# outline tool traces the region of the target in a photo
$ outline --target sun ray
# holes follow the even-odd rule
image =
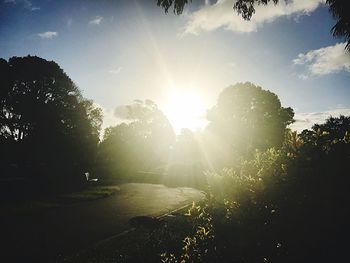
[[[205,116],[205,107],[199,95],[195,94],[188,90],[185,91],[174,88],[171,88],[168,97],[167,102],[164,108],[164,112],[173,126],[176,133],[180,133],[181,129],[186,128],[194,131],[200,129],[204,127],[206,123]]]

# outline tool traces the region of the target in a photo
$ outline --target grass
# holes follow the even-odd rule
[[[188,208],[186,208],[169,217],[165,217],[167,225],[154,230],[150,230],[141,228],[132,230],[124,235],[117,236],[107,241],[78,253],[68,258],[64,258],[57,262],[74,263],[85,263],[130,262],[161,262],[160,254],[167,251],[167,249],[172,248],[176,251],[180,252],[182,248],[182,241],[187,234],[191,231],[192,225],[189,219],[184,214],[187,212]]]
[[[107,197],[114,194],[120,190],[121,189],[117,186],[92,186],[88,188],[81,191],[70,193],[59,195],[58,198],[59,200],[63,200],[69,203],[73,203],[85,201],[89,201]]]
[[[31,198],[23,200],[18,200],[11,202],[0,202],[0,217],[7,216],[14,216],[27,214],[36,213],[44,211],[48,209],[56,208],[76,204],[82,202],[95,200],[108,197],[114,194],[121,189],[117,186],[90,186],[83,190],[74,192],[39,198],[33,199]]]

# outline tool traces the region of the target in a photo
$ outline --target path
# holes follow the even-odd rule
[[[141,184],[133,183],[121,185],[119,192],[112,196],[107,198],[65,207],[50,210],[40,215],[35,215],[4,222],[2,222],[0,228],[1,234],[0,238],[2,254],[0,260],[3,262],[16,262],[20,261],[25,262],[45,262],[54,261],[60,255],[68,255],[76,251],[90,246],[99,241],[119,233],[128,228],[128,220],[134,216],[143,215],[161,215],[193,201],[204,197],[200,191],[190,188],[169,188],[162,185],[150,184]],[[6,261],[1,260],[6,254]]]

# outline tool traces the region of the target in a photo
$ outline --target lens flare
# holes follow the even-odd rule
[[[164,112],[165,114],[174,128],[176,133],[180,133],[181,129],[186,128],[190,129],[194,131],[204,127],[206,123],[205,116],[205,107],[199,95],[188,91],[183,91],[177,89],[170,91],[168,98],[166,105],[165,103]]]

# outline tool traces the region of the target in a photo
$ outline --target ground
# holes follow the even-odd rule
[[[1,218],[0,234],[0,241],[2,245],[2,253],[1,257],[7,260],[1,262],[16,262],[20,261],[33,262],[51,262],[76,252],[94,245],[100,241],[122,232],[130,227],[128,225],[128,220],[134,216],[145,215],[156,216],[164,214],[193,201],[201,199],[204,195],[199,191],[194,189],[182,187],[180,188],[169,188],[162,185],[154,184],[142,184],[133,183],[120,185],[120,190],[115,194],[105,198],[47,210],[32,214],[28,214],[21,216]]]

